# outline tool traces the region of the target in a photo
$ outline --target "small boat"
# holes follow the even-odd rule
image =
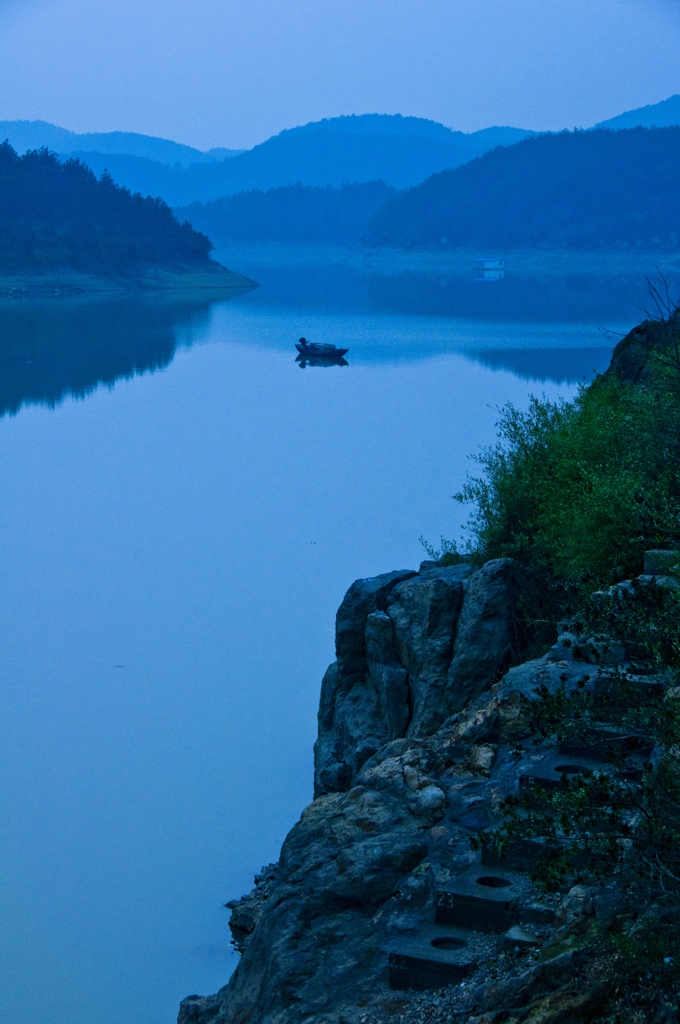
[[[349,348],[339,348],[330,344],[315,343],[309,342],[304,338],[300,338],[295,347],[302,357],[309,358],[313,357],[327,359],[338,359],[347,354]]]

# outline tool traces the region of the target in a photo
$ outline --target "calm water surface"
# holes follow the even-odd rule
[[[311,795],[312,753],[320,678],[333,653],[334,612],[352,579],[416,564],[424,557],[417,538],[454,534],[464,515],[449,498],[465,479],[471,451],[492,440],[498,408],[509,399],[524,407],[530,392],[571,396],[579,378],[605,366],[613,342],[598,328],[626,329],[638,316],[624,294],[595,310],[577,289],[566,313],[563,298],[499,299],[500,292],[464,290],[460,303],[437,282],[372,281],[333,267],[315,273],[250,267],[262,288],[230,302],[137,300],[16,303],[0,307],[0,472],[3,713],[0,720],[2,1018],[20,1024],[172,1024],[181,996],[220,988],[234,967],[223,901],[246,892],[259,865],[276,858],[281,841]],[[300,335],[350,346],[350,367],[300,370],[291,343]]]

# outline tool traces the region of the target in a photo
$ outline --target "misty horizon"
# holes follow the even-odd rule
[[[0,120],[0,125],[7,123],[54,128],[74,136],[81,145],[90,136],[94,139],[111,136],[125,136],[171,142],[207,156],[215,154],[215,159],[221,159],[224,153],[238,153],[248,151],[225,145],[224,141],[205,149],[198,148],[181,139],[133,131],[123,127],[104,130],[96,129],[80,132],[61,124],[57,125],[38,117],[33,119],[21,118]],[[402,118],[406,120],[428,121],[434,125],[442,126],[452,132],[471,136],[490,129],[507,128],[519,128],[528,132],[542,133],[530,125],[507,125],[496,122],[466,132],[455,126],[431,118],[401,112],[367,111],[324,116],[315,121],[287,125],[265,138],[260,139],[248,148],[254,148],[270,139],[298,129],[344,119],[376,117]],[[547,134],[553,131],[586,130],[598,127],[607,127],[608,123],[626,115],[632,115],[665,105],[676,99],[680,108],[680,92],[651,103],[624,111],[619,109],[609,117],[593,124],[584,124],[544,130]],[[680,122],[680,112],[676,123]]]
[[[455,5],[433,0],[417,10],[379,0],[351,0],[340,10],[323,10],[303,0],[285,6],[270,0],[218,7],[210,0],[161,7],[156,0],[103,0],[95,9],[80,0],[28,0],[0,3],[5,58],[0,71],[4,119],[41,119],[82,132],[126,129],[143,134],[175,138],[203,151],[218,146],[248,149],[286,127],[369,110],[429,118],[468,133],[493,124],[526,126],[538,131],[595,124],[618,113],[654,103],[680,91],[675,40],[680,23],[680,5],[673,0],[605,0],[595,8],[584,0],[493,0],[457,0]]]

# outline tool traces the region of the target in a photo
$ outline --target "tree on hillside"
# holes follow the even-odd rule
[[[212,245],[208,238],[196,231],[187,223],[180,224],[162,200],[131,193],[116,184],[107,172],[98,179],[90,169],[77,160],[60,161],[46,149],[31,151],[20,158],[6,141],[0,148],[0,268],[6,272],[31,272],[56,268],[105,273],[128,272],[151,266],[178,267],[204,264],[209,261]]]

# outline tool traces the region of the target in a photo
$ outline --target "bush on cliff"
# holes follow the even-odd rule
[[[6,141],[0,147],[0,273],[24,273],[69,269],[93,273],[125,273],[151,266],[175,268],[207,264],[212,246],[208,238],[193,229],[188,223],[180,224],[163,200],[142,197],[116,185],[107,173],[98,180],[91,170],[77,160],[60,161],[46,150],[30,151],[20,158]]]
[[[480,559],[510,556],[568,583],[610,583],[640,573],[645,549],[675,546],[680,540],[680,375],[669,354],[680,330],[677,314],[668,324],[666,353],[660,353],[645,383],[625,383],[609,373],[582,389],[573,402],[552,402],[534,397],[526,413],[506,405],[499,424],[500,441],[475,457],[484,474],[469,480],[456,499],[475,504],[467,529]]]

